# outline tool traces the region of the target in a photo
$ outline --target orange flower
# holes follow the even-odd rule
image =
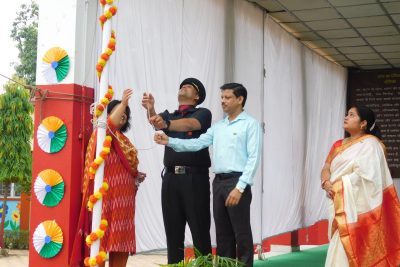
[[[104,111],[104,105],[98,105],[97,108],[98,110],[103,111]]]
[[[102,59],[106,61],[109,59],[109,55],[105,53],[104,52],[101,56]]]
[[[106,147],[111,147],[111,141],[106,139],[105,139],[103,143],[103,146]]]
[[[117,10],[116,6],[111,6],[113,7],[110,7],[109,11],[111,12],[113,16],[116,14]]]
[[[84,264],[85,266],[89,266],[89,257],[86,257],[84,260]]]
[[[109,154],[103,151],[101,151],[99,155],[101,157],[104,159],[106,159],[108,155]]]
[[[110,44],[112,43],[108,44],[108,48],[109,48],[113,51],[115,51],[115,44]]]
[[[90,239],[93,241],[95,241],[99,238],[98,237],[95,233],[91,233],[90,235]]]
[[[97,255],[96,258],[96,263],[100,265],[103,261],[103,258],[99,255]]]
[[[107,17],[105,15],[101,15],[99,18],[100,22],[103,24],[107,21]]]

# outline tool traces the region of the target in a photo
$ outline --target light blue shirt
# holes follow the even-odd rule
[[[247,185],[253,185],[253,178],[259,164],[262,145],[262,132],[260,124],[258,121],[243,111],[234,120],[229,121],[227,117],[211,126],[206,133],[202,134],[198,139],[187,139],[169,138],[168,146],[178,152],[191,151],[197,151],[207,147],[213,144],[213,152],[212,154],[214,171],[216,174],[221,173],[242,172],[237,186],[244,190]]]

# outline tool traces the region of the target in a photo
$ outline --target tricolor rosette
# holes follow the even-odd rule
[[[45,206],[49,207],[53,207],[59,204],[64,195],[64,182],[61,176],[57,171],[51,169],[47,169],[40,172],[37,177],[34,184],[34,191],[37,198],[40,203]]]
[[[58,225],[54,220],[48,220],[39,224],[33,234],[32,241],[35,249],[39,255],[45,258],[51,258],[57,255],[60,251],[62,247],[63,243],[63,234],[61,229]]]
[[[39,126],[37,132],[37,139],[39,147],[44,151],[48,153],[55,153],[61,150],[64,146],[66,142],[67,136],[67,131],[66,126],[62,120],[54,116],[46,117]]]
[[[54,84],[59,82],[63,80],[67,75],[69,70],[70,64],[70,60],[68,55],[66,51],[59,47],[53,47],[46,52],[42,59],[42,73],[47,82]]]

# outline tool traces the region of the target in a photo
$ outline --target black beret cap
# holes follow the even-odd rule
[[[198,91],[199,99],[197,103],[197,105],[201,104],[205,99],[206,95],[205,87],[204,86],[198,79],[194,78],[188,78],[184,80],[183,80],[179,88],[182,88],[183,85],[189,84],[195,87],[196,90]]]

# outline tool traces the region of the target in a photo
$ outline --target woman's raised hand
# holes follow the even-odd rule
[[[129,89],[125,89],[123,93],[122,100],[121,98],[121,103],[127,106],[128,106],[128,103],[130,98],[133,94],[133,90],[128,88]]]

